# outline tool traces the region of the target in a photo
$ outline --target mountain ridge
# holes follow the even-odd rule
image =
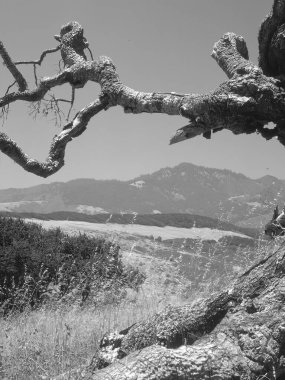
[[[144,174],[129,180],[123,181],[115,179],[100,180],[89,178],[74,179],[66,182],[56,182],[18,189],[13,188],[0,190],[0,211],[47,213],[58,211],[76,212],[88,214],[111,213],[137,213],[141,214],[176,213],[194,214],[227,220],[233,223],[252,227],[256,227],[265,222],[271,215],[273,207],[277,204],[281,207],[285,202],[285,181],[272,176],[267,175],[257,179],[252,179],[241,173],[236,173],[227,169],[221,169],[209,168],[188,163],[182,163],[176,166],[162,168],[150,174]]]

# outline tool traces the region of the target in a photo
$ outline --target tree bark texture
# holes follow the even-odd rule
[[[101,88],[100,98],[84,108],[64,127],[62,132],[54,137],[48,157],[45,162],[40,162],[27,156],[16,143],[3,133],[0,133],[0,150],[28,171],[43,177],[47,177],[58,171],[64,164],[65,150],[67,143],[84,132],[90,119],[102,110],[114,106],[120,106],[128,113],[162,113],[170,115],[179,115],[189,120],[188,124],[178,130],[170,140],[171,144],[201,135],[210,139],[211,133],[224,129],[230,130],[235,134],[258,133],[266,139],[276,138],[285,146],[285,24],[285,0],[274,0],[272,11],[263,22],[259,34],[259,64],[257,65],[249,61],[247,46],[243,38],[232,33],[225,34],[214,46],[212,55],[229,79],[221,84],[216,90],[204,95],[151,92],[147,93],[132,89],[122,83],[111,59],[107,57],[100,57],[96,60],[88,60],[85,54],[85,49],[89,48],[81,26],[76,22],[70,22],[62,27],[59,35],[54,36],[60,44],[55,48],[44,51],[39,60],[15,62],[9,55],[4,45],[0,42],[0,54],[6,66],[13,76],[18,87],[18,91],[10,92],[10,86],[0,101],[0,107],[5,109],[11,102],[22,101],[35,102],[41,100],[54,87],[69,83],[73,89],[84,87],[88,81],[97,82]],[[46,54],[55,52],[59,49],[65,67],[59,74],[41,79],[34,89],[28,89],[27,82],[17,67],[24,64],[40,65]],[[266,125],[271,122],[275,124],[275,128],[267,128]],[[81,118],[86,113],[90,116]]]
[[[99,380],[103,379],[122,380],[145,380],[219,379],[223,380],[276,379],[283,380],[285,373],[285,243],[279,249],[259,261],[240,276],[231,287],[210,298],[197,300],[194,304],[177,307],[170,306],[147,320],[137,323],[123,331],[107,335],[101,340],[101,350],[89,367],[59,376],[57,380],[73,379],[77,378]]]

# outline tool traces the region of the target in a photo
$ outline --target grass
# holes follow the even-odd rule
[[[33,310],[28,304],[22,313],[17,311],[0,318],[0,379],[8,379],[23,380],[32,379],[50,379],[60,374],[87,364],[91,361],[98,350],[100,341],[104,334],[115,330],[119,331],[142,319],[146,318],[164,309],[166,305],[179,305],[196,300],[201,297],[207,297],[232,281],[236,275],[240,273],[255,260],[267,254],[278,247],[281,241],[265,242],[261,239],[257,241],[254,247],[239,247],[234,245],[230,246],[228,241],[224,241],[219,245],[207,246],[209,252],[207,264],[203,266],[205,254],[205,245],[201,241],[191,242],[183,240],[173,243],[156,241],[149,239],[131,237],[128,239],[125,235],[121,237],[122,257],[122,264],[137,268],[146,274],[146,280],[137,288],[126,287],[124,294],[117,302],[101,303],[96,306],[91,300],[82,305],[80,298],[73,298],[68,302],[61,302],[54,299]],[[212,271],[215,260],[223,258],[223,254],[230,257],[230,250],[235,253],[234,260],[223,267],[223,284],[219,282],[221,276],[206,277]],[[189,276],[189,270],[184,269],[188,266],[192,269],[192,276],[204,275],[204,280],[194,286]],[[107,299],[116,289],[111,287],[106,294]],[[195,256],[187,256],[187,252],[195,253]],[[116,236],[113,242],[117,243],[120,237]],[[236,257],[241,258],[237,266]],[[191,261],[186,261],[187,257],[191,257]]]
[[[154,290],[151,294],[148,287],[148,295],[142,290],[135,294],[131,293],[118,306],[108,305],[99,308],[87,307],[83,308],[78,305],[65,307],[59,307],[55,309],[43,307],[35,311],[27,310],[16,315],[12,315],[0,321],[0,349],[2,364],[0,372],[0,378],[7,379],[49,379],[59,374],[66,372],[72,368],[76,368],[89,363],[98,350],[100,340],[104,334],[115,330],[119,331],[142,319],[146,318],[163,309],[169,302]],[[171,303],[175,303],[172,298]]]

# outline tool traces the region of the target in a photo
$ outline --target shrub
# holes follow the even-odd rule
[[[83,234],[72,236],[65,234],[59,229],[45,230],[40,225],[33,223],[28,223],[21,219],[16,219],[5,217],[0,217],[0,310],[4,314],[12,310],[22,310],[28,306],[34,308],[41,304],[50,300],[56,300],[62,302],[84,302],[88,299],[92,302],[107,302],[106,297],[102,297],[102,292],[112,289],[116,291],[116,297],[123,297],[125,287],[138,288],[145,278],[141,273],[132,268],[127,268],[123,266],[118,246],[107,241]]]

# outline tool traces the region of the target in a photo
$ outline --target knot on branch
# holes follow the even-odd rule
[[[69,67],[77,63],[88,60],[83,50],[89,46],[87,39],[83,36],[84,30],[78,22],[72,21],[63,26],[60,31],[60,35],[54,36],[56,40],[61,43],[61,53],[65,66]]]

